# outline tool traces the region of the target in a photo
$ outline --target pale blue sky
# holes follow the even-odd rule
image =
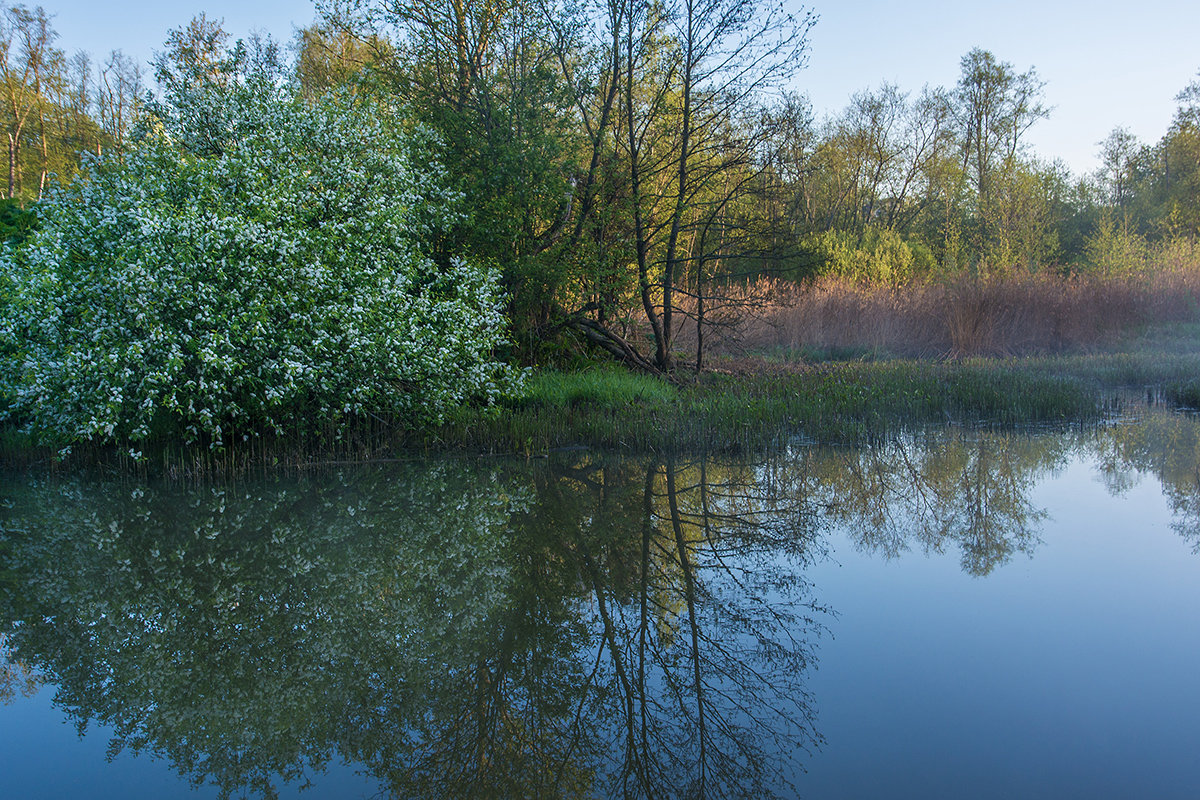
[[[1047,84],[1046,99],[1055,109],[1051,117],[1031,130],[1030,142],[1044,158],[1063,158],[1076,173],[1094,169],[1096,145],[1114,126],[1123,125],[1144,141],[1156,141],[1168,127],[1175,105],[1173,98],[1200,71],[1200,1],[1142,0],[1136,3],[1015,0],[1006,3],[858,0],[839,2],[812,2],[821,19],[810,35],[809,67],[798,76],[796,88],[809,94],[819,114],[840,110],[852,92],[889,80],[914,93],[924,84],[951,86],[957,79],[960,57],[975,46],[985,48],[1022,71],[1034,65]],[[223,20],[235,37],[260,28],[283,40],[315,17],[311,0],[200,0],[182,3],[141,0],[44,0],[40,3],[54,18],[61,48],[87,50],[97,58],[116,47],[145,62],[161,43],[168,29],[182,25],[200,10]]]

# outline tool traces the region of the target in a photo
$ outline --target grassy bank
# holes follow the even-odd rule
[[[542,373],[531,380],[524,396],[491,418],[469,410],[416,442],[417,446],[462,448],[499,452],[541,453],[556,448],[578,446],[625,449],[752,449],[770,445],[782,436],[798,436],[821,443],[853,443],[898,427],[950,421],[963,424],[1032,425],[1054,422],[1093,420],[1149,387],[1156,399],[1200,372],[1200,356],[1147,356],[1125,355],[944,362],[914,361],[839,362],[792,368],[761,364],[707,373],[691,384],[676,387],[654,379],[607,370],[574,374]]]
[[[755,450],[792,437],[820,443],[854,443],[907,426],[950,422],[969,425],[1029,426],[1050,423],[1094,421],[1128,403],[1146,400],[1200,408],[1200,353],[1152,354],[1129,353],[1010,359],[842,361],[808,365],[783,364],[765,360],[730,362],[689,382],[676,384],[610,367],[569,373],[543,371],[532,375],[522,395],[495,409],[460,409],[438,428],[413,431],[398,423],[374,420],[353,430],[294,437],[261,438],[216,451],[168,445],[144,448],[146,458],[138,462],[126,455],[128,448],[75,447],[66,463],[101,463],[118,468],[146,468],[180,475],[387,458],[406,458],[438,451],[538,455],[562,448],[595,448],[637,451]],[[54,453],[36,448],[17,432],[0,431],[0,453],[8,463],[54,463],[62,460]]]

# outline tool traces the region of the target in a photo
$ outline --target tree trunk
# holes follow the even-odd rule
[[[8,196],[11,200],[15,195],[16,173],[16,141],[12,132],[8,132],[9,163]]]

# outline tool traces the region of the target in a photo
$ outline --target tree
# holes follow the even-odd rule
[[[486,0],[397,2],[385,0],[364,4],[363,14],[375,24],[370,33],[380,38],[390,34],[395,40],[379,50],[379,88],[389,103],[401,105],[439,135],[439,159],[450,167],[450,184],[465,195],[464,213],[440,246],[443,254],[460,250],[499,266],[518,343],[532,351],[539,330],[548,323],[555,296],[561,290],[569,257],[559,248],[570,217],[577,125],[569,116],[569,100],[557,69],[552,41],[545,33],[552,13],[535,0],[499,4]]]
[[[1168,237],[1184,237],[1193,238],[1200,234],[1200,203],[1196,202],[1200,194],[1200,76],[1175,96],[1179,105],[1169,131],[1160,144],[1162,171],[1159,195],[1162,205],[1159,219],[1163,234]]]
[[[779,8],[751,0],[686,0],[664,7],[630,0],[625,18],[625,125],[636,230],[639,278],[644,309],[655,338],[654,366],[665,372],[672,372],[676,283],[689,266],[691,257],[681,246],[681,233],[695,234],[697,208],[716,193],[743,185],[726,177],[752,163],[756,143],[737,116],[802,66],[807,33],[816,20],[810,13],[797,19]],[[650,71],[652,92],[643,105],[634,90],[641,69]],[[651,280],[652,250],[657,266],[658,281]],[[673,34],[664,47],[657,40],[669,32]]]
[[[156,52],[152,63],[155,78],[168,102],[178,103],[187,90],[213,84],[226,87],[237,71],[237,52],[227,46],[230,36],[223,26],[223,21],[210,19],[203,12],[195,17],[184,27],[170,30],[164,44],[165,49]]]
[[[1041,103],[1044,85],[1033,68],[1019,74],[1010,63],[997,61],[992,53],[976,47],[962,58],[960,78],[954,95],[962,139],[962,164],[974,187],[976,209],[975,246],[982,259],[986,261],[986,249],[993,234],[998,175],[1016,166],[1024,135],[1033,124],[1049,115],[1049,109]]]
[[[142,73],[139,65],[119,50],[113,50],[99,71],[96,98],[99,124],[111,146],[121,150],[126,146],[137,114],[140,109],[143,92]]]
[[[669,373],[674,367],[673,345],[682,317],[679,300],[704,282],[698,276],[725,257],[712,248],[735,241],[717,232],[731,217],[732,198],[747,195],[763,128],[749,123],[767,92],[800,67],[811,14],[794,17],[758,0],[681,0],[666,5],[638,0],[599,2],[421,3],[366,3],[365,15],[396,32],[392,90],[442,135],[445,163],[453,165],[455,184],[468,198],[469,218],[455,232],[456,242],[503,266],[512,317],[531,342],[568,330],[642,369]],[[652,353],[643,352],[639,332],[646,328],[653,339]]]
[[[304,96],[311,100],[324,93],[346,88],[369,75],[372,69],[393,57],[386,42],[377,36],[359,33],[352,18],[343,12],[300,30],[297,36],[296,76]]]
[[[52,47],[57,35],[50,23],[50,18],[40,6],[31,11],[20,5],[0,8],[0,81],[3,87],[9,158],[8,181],[8,198],[17,197],[24,189],[20,164],[22,143],[31,114],[42,109],[42,91],[51,74],[52,68],[62,60],[61,52]],[[37,195],[44,189],[45,170],[43,170]]]
[[[1116,127],[1099,145],[1102,165],[1097,175],[1106,201],[1120,210],[1125,210],[1131,199],[1134,160],[1141,146],[1137,138],[1125,127]]]

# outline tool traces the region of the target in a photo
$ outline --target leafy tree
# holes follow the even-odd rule
[[[998,61],[992,53],[976,47],[962,58],[960,78],[954,94],[961,133],[963,166],[975,192],[974,245],[985,266],[990,263],[1006,268],[1009,242],[1000,240],[998,252],[992,239],[997,236],[996,226],[1003,211],[997,208],[1003,188],[998,183],[1010,178],[1018,164],[1024,135],[1033,124],[1049,115],[1049,109],[1042,104],[1043,83],[1033,68],[1023,73],[1016,72],[1012,64]]]

